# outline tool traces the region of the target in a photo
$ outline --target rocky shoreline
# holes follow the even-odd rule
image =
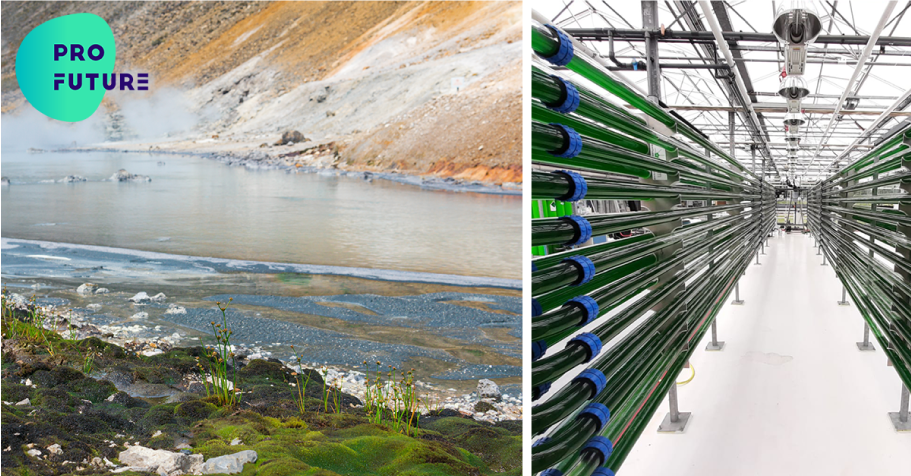
[[[55,307],[38,305],[18,294],[4,295],[2,356],[3,412],[3,471],[28,471],[32,474],[156,474],[167,476],[186,474],[299,474],[312,469],[320,474],[368,474],[414,472],[425,474],[521,474],[521,422],[503,418],[511,402],[489,381],[479,382],[478,398],[427,403],[404,429],[375,421],[366,405],[372,400],[363,394],[365,376],[351,370],[284,363],[254,348],[234,347],[238,403],[227,406],[211,395],[198,369],[211,352],[198,345],[177,347],[186,343],[180,336],[144,341],[121,339],[112,331],[86,321],[75,312],[62,313]],[[142,293],[132,297],[137,304],[155,297]],[[103,292],[100,288],[84,287],[81,292]],[[463,410],[474,399],[473,410]]]
[[[125,351],[146,357],[153,357],[184,346],[197,346],[202,343],[200,337],[187,337],[175,332],[169,335],[161,335],[160,326],[151,329],[156,335],[149,335],[147,327],[139,324],[125,325],[93,323],[89,316],[77,310],[67,309],[51,304],[44,305],[34,304],[47,317],[43,327],[73,341],[93,338],[122,347]],[[428,382],[414,381],[421,392],[440,409],[453,410],[478,421],[493,422],[522,419],[521,395],[501,394],[495,383],[488,379],[480,379],[478,392],[455,394],[454,389],[446,389]],[[317,369],[326,380],[337,384],[343,392],[361,398],[365,397],[367,377],[363,371],[316,362],[301,362],[304,368]],[[114,381],[118,389],[126,391],[135,397],[150,398],[170,398],[179,395],[179,389],[188,389],[202,383],[195,371],[182,377],[181,384],[175,389],[147,386],[133,388],[123,379]],[[231,349],[242,366],[253,360],[262,359],[280,363],[289,370],[300,372],[302,367],[294,360],[280,360],[261,346],[232,345]],[[132,317],[140,321],[146,317],[142,307],[154,303],[160,303],[168,298],[162,292],[150,297],[146,292],[141,292],[128,299],[138,311]],[[109,294],[109,289],[86,283],[77,288],[77,293],[84,295]],[[20,294],[10,293],[6,300],[19,310],[26,309],[29,305],[28,299]],[[177,315],[186,314],[185,308],[172,302],[165,313]],[[111,378],[110,374],[101,377]]]
[[[281,145],[260,144],[261,148],[281,148],[285,150],[271,152],[242,146],[229,150],[207,151],[205,147],[174,150],[157,145],[116,143],[72,148],[62,148],[49,150],[29,149],[29,153],[60,152],[91,152],[95,151],[110,152],[197,156],[217,161],[226,165],[255,170],[276,170],[294,174],[303,173],[355,178],[370,182],[381,180],[417,186],[423,189],[464,193],[468,192],[488,194],[521,196],[522,184],[514,183],[494,184],[486,182],[389,171],[378,171],[355,164],[346,164],[339,155],[334,141],[304,148],[296,147],[293,143]],[[151,181],[148,177],[137,176],[136,181]],[[59,182],[70,182],[64,179]]]

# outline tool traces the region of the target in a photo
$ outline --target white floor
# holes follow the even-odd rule
[[[697,375],[691,383],[678,387],[680,408],[693,414],[684,434],[660,434],[656,431],[667,410],[667,401],[657,412],[618,474],[627,476],[706,475],[819,475],[834,476],[857,475],[911,475],[911,432],[896,433],[886,413],[899,410],[901,383],[876,342],[876,352],[860,352],[854,343],[862,340],[863,322],[855,307],[838,306],[842,288],[830,266],[822,266],[810,235],[793,234],[772,238],[759,266],[751,265],[739,284],[744,306],[725,305],[718,317],[718,339],[726,343],[722,352],[703,351],[710,338],[708,332],[691,359]],[[677,378],[680,382],[691,375],[687,369]]]

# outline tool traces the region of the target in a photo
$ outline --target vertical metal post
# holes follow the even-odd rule
[[[670,410],[659,427],[657,432],[670,433],[682,433],[685,429],[691,414],[690,412],[679,412],[678,408],[677,385],[672,385],[668,393],[669,409]],[[665,378],[675,378],[673,375]]]
[[[864,324],[863,341],[855,343],[860,351],[875,351],[875,348],[871,342],[869,338],[870,334],[870,329],[869,325],[866,321]]]
[[[739,288],[739,282],[735,284],[735,300],[730,303],[733,305],[743,305],[744,301],[740,299]]]
[[[641,5],[643,24],[643,28],[646,33],[645,47],[648,83],[648,99],[657,104],[661,97],[660,84],[661,86],[661,73],[659,59],[658,40],[656,33],[658,26],[658,7],[657,2],[649,1],[643,1]]]
[[[911,420],[909,420],[909,400],[911,400],[911,395],[907,386],[902,385],[901,399],[899,412],[890,412],[889,415],[896,430],[897,431],[911,431]]]
[[[706,347],[706,351],[719,351],[723,350],[725,344],[724,341],[717,341],[717,320],[713,320],[711,327],[711,340]]]
[[[758,251],[755,253],[756,259],[755,265],[761,265],[761,264],[759,260],[759,253]]]
[[[823,258],[821,266],[826,266],[828,265],[826,261],[827,255],[823,253]]]
[[[842,296],[841,300],[836,303],[839,305],[844,306],[848,306],[851,304],[847,301],[846,296],[846,290],[845,286],[843,286],[842,291]]]

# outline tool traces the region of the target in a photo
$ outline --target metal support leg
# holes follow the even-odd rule
[[[756,260],[755,265],[761,265],[760,261],[759,260],[759,254],[757,251],[756,256]]]
[[[822,255],[821,246],[819,247],[817,247],[817,255]]]
[[[731,302],[732,305],[743,305],[744,301],[740,299],[739,290],[739,281],[735,286],[735,298],[736,299]]]
[[[860,351],[875,351],[875,347],[873,345],[870,341],[869,337],[870,333],[870,329],[869,325],[865,322],[864,326],[863,341],[855,343]]]
[[[767,239],[761,242],[761,253],[759,254],[765,255],[765,248],[767,245]]]
[[[903,385],[902,388],[900,408],[899,412],[890,412],[889,415],[892,422],[897,432],[898,431],[911,431],[911,420],[909,420],[909,391],[908,387]]]
[[[823,260],[821,265],[823,266],[827,266],[828,265],[826,261],[827,255],[823,254]]]
[[[851,303],[847,301],[846,296],[846,289],[843,285],[842,292],[842,296],[841,300],[837,302],[838,305],[843,306],[849,306]]]
[[[723,350],[725,342],[717,340],[717,320],[713,320],[711,327],[711,340],[705,349],[708,351],[719,351]]]
[[[691,412],[679,412],[678,407],[677,390],[677,386],[673,385],[668,393],[669,399],[669,412],[659,427],[657,432],[668,433],[683,433],[691,415]]]

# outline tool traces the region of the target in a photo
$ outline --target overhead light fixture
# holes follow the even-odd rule
[[[783,123],[788,126],[798,126],[803,125],[806,121],[806,116],[802,113],[787,113],[784,118]]]
[[[848,110],[855,110],[859,104],[859,98],[857,97],[850,97],[846,98],[845,103],[843,107],[843,109]]]
[[[822,24],[811,3],[800,0],[792,0],[787,8],[783,2],[778,10],[773,26],[773,31],[775,35],[782,43],[807,45],[815,40],[822,31]]]
[[[779,87],[778,94],[787,100],[799,100],[807,96],[810,92],[806,82],[801,75],[794,75],[792,74],[785,77],[781,82]]]

